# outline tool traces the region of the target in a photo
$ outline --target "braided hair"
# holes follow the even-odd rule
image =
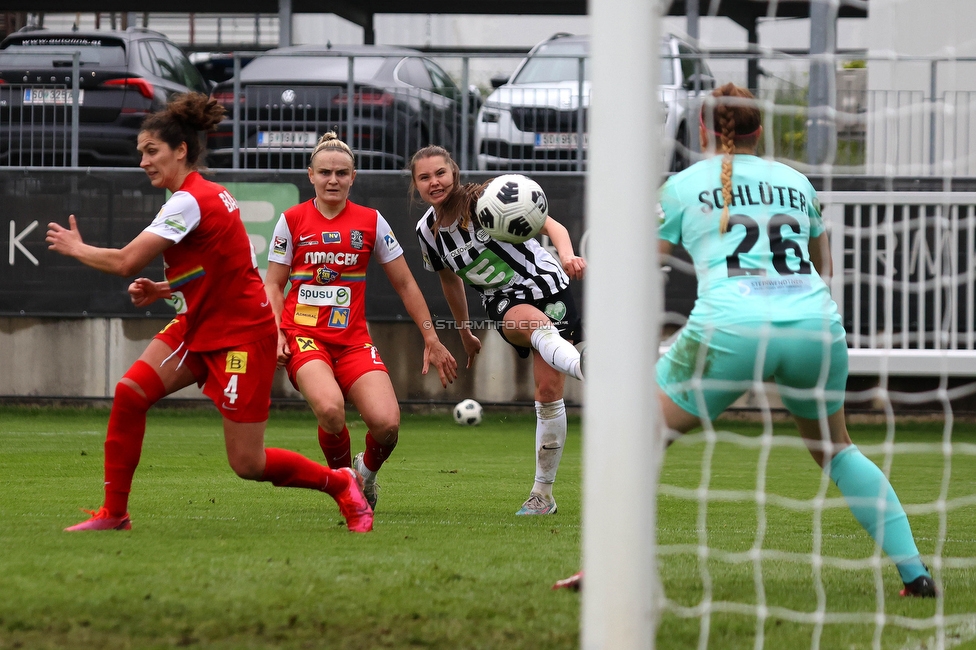
[[[747,89],[739,87],[729,82],[713,91],[702,106],[701,121],[702,126],[706,125],[705,114],[711,114],[715,130],[710,132],[718,138],[723,157],[720,177],[721,182],[723,206],[720,219],[719,231],[723,234],[728,231],[729,211],[732,200],[732,173],[733,157],[737,144],[746,145],[754,144],[759,135],[762,119],[753,94]]]

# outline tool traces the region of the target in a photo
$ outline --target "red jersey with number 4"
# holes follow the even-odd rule
[[[255,341],[276,332],[274,315],[267,298],[250,241],[244,227],[236,201],[224,187],[204,179],[198,172],[191,172],[180,188],[163,206],[146,230],[175,242],[164,253],[165,276],[173,293],[172,303],[179,314],[185,314],[186,324],[185,344],[189,350],[200,352],[224,349]]]
[[[385,219],[377,211],[347,201],[345,208],[332,219],[325,218],[315,206],[314,199],[295,206],[283,213],[276,227],[269,253],[269,261],[290,266],[290,287],[285,298],[281,327],[295,335],[312,337],[324,342],[345,345],[359,345],[370,342],[365,315],[365,278],[370,257],[375,254],[379,263],[385,264],[402,255],[402,249]]]

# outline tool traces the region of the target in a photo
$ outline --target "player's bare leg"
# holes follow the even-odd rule
[[[374,509],[378,498],[379,487],[376,482],[376,475],[397,445],[400,422],[400,411],[395,392],[388,373],[374,370],[363,375],[353,383],[348,392],[349,399],[360,413],[367,428],[365,440],[365,451],[356,455],[353,462],[354,468],[364,477],[364,492],[369,503]]]

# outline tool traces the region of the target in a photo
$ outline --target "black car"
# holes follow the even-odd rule
[[[147,29],[131,28],[124,31],[50,31],[45,29],[25,28],[0,41],[0,166],[66,166],[72,164],[73,93],[73,54],[79,54],[78,166],[130,166],[140,161],[135,146],[138,132],[144,116],[163,107],[174,93],[192,91],[209,93],[209,87],[178,46],[161,34]]]
[[[297,46],[271,50],[258,56],[241,70],[238,119],[238,167],[283,169],[307,167],[309,153],[322,133],[332,130],[352,147],[362,169],[402,169],[417,148],[435,143],[458,153],[461,149],[463,101],[468,101],[467,136],[471,142],[473,122],[480,104],[480,94],[462,92],[446,72],[419,51],[398,47],[364,45],[335,47],[319,46]],[[209,139],[210,163],[214,166],[234,166],[234,81],[219,83],[213,95],[227,107],[227,119]]]

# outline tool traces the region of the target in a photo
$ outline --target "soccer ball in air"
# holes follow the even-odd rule
[[[456,405],[453,411],[454,418],[457,423],[461,425],[478,425],[482,419],[483,410],[481,405],[473,399],[465,399]]]
[[[477,201],[476,214],[483,229],[495,240],[510,243],[521,243],[536,236],[544,225],[548,215],[548,200],[542,188],[533,180],[523,175],[515,174],[506,174],[494,178],[487,186]]]

